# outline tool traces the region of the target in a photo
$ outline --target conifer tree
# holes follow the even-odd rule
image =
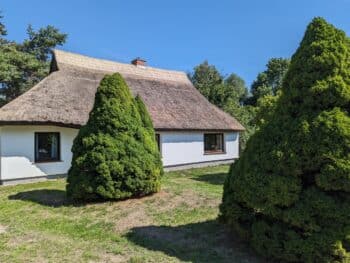
[[[220,208],[221,218],[241,235],[247,239],[258,252],[267,257],[283,261],[298,262],[350,262],[350,84],[350,42],[344,32],[329,24],[323,18],[315,18],[308,27],[301,43],[293,57],[282,86],[282,93],[277,102],[276,108],[256,134],[252,136],[242,157],[231,167],[229,175],[225,183],[223,201]]]
[[[148,136],[144,136],[142,137],[146,140],[155,140],[155,131],[154,129],[152,120],[144,103],[142,99],[138,94],[135,98],[135,104],[140,115],[142,123],[144,128],[148,134]],[[159,151],[157,143],[149,142],[145,141],[144,143],[145,147],[150,146],[150,147],[146,149],[151,153],[151,155],[155,156],[155,160],[154,161],[158,164],[157,165],[161,170],[161,176],[164,173],[162,164],[161,159],[160,151]]]
[[[117,74],[104,76],[96,93],[94,106],[90,114],[87,124],[81,128],[73,144],[72,150],[73,154],[72,165],[68,173],[67,184],[67,194],[74,199],[86,200],[107,199],[122,199],[142,196],[156,192],[160,189],[160,177],[162,173],[162,165],[154,136],[148,127],[144,127],[143,118],[149,118],[146,108],[140,113],[138,109],[140,102],[136,103],[121,75]]]

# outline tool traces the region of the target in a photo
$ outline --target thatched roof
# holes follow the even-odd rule
[[[47,124],[77,128],[86,123],[94,102],[94,96],[100,81],[105,74],[118,72],[122,74],[134,95],[139,94],[143,99],[151,115],[156,130],[244,130],[243,126],[235,119],[208,102],[191,83],[186,74],[182,72],[165,70],[148,67],[143,67],[92,58],[55,49],[53,53],[53,60],[51,66],[52,72],[39,83],[28,91],[0,109],[0,124]]]

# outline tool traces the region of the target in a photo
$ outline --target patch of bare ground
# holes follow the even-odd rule
[[[3,234],[7,232],[7,227],[0,224],[0,234]]]
[[[130,211],[124,216],[119,219],[118,220],[115,224],[115,230],[120,233],[127,231],[132,228],[137,227],[148,226],[152,224],[152,219],[148,216],[144,207],[140,206]]]
[[[156,201],[156,206],[158,203],[157,210],[160,212],[166,212],[174,209],[180,206],[184,205],[193,208],[199,208],[204,206],[207,207],[214,207],[218,206],[219,202],[219,200],[214,199],[206,198],[198,194],[194,191],[189,189],[185,190],[180,194],[177,194],[165,192],[162,196],[158,197]]]
[[[106,263],[104,262],[113,263],[123,263],[128,262],[128,260],[130,257],[130,255],[117,255],[109,253],[106,253],[98,256],[100,257],[96,260],[90,260],[87,262],[92,263]]]
[[[151,206],[157,209],[157,212],[166,212],[177,208],[177,207],[185,205],[192,208],[209,207],[217,207],[220,201],[215,199],[206,198],[191,190],[185,190],[180,194],[176,194],[164,191],[152,195],[137,199],[132,199],[116,202],[106,207],[106,219],[109,221],[112,217],[115,229],[118,233],[123,233],[135,227],[149,226],[153,223],[152,218],[147,212],[149,210],[148,206]]]
[[[177,208],[177,207],[185,205],[192,208],[197,208],[205,206],[208,207],[217,207],[219,200],[208,199],[199,195],[191,190],[186,190],[179,195],[163,191],[150,196],[145,197],[138,199],[132,199],[121,201],[107,207],[107,214],[110,219],[113,214],[120,214],[114,217],[115,230],[119,233],[123,233],[133,228],[152,225],[153,223],[152,217],[147,214],[147,204],[148,204],[157,209],[157,212],[166,212]]]

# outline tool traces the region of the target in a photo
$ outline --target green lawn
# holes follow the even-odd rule
[[[208,168],[166,173],[163,179],[163,187],[160,193],[148,197],[118,202],[109,202],[84,205],[74,205],[65,198],[65,179],[22,185],[0,187],[0,262],[177,262],[181,261],[194,262],[261,262],[247,246],[230,234],[227,228],[216,221],[222,193],[222,186],[229,166],[220,166]]]

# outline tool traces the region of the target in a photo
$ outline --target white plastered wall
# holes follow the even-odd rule
[[[77,134],[78,130],[76,129],[51,126],[3,126],[0,133],[1,163],[1,170],[0,179],[5,181],[6,180],[37,177],[51,175],[57,175],[66,174],[71,164],[71,157],[72,159],[71,149],[73,140]],[[60,143],[61,155],[60,161],[56,162],[39,163],[35,163],[34,154],[34,143],[35,141],[34,136],[35,132],[60,132]]]
[[[204,132],[156,132],[160,134],[162,159],[164,166],[170,166],[186,164],[216,161],[234,159],[239,157],[239,132],[232,132],[224,133],[225,153],[215,154],[204,154]]]
[[[29,178],[53,175],[59,175],[66,174],[70,168],[72,155],[71,151],[72,143],[78,132],[77,129],[49,126],[36,126],[3,126],[0,130],[0,146],[1,156],[0,171],[1,169],[0,180],[4,181],[8,180]],[[225,152],[220,154],[204,154],[204,132],[156,132],[160,134],[162,159],[164,166],[172,166],[197,163],[202,163],[214,161],[229,160],[238,158],[239,154],[239,132],[230,132],[224,133]],[[61,161],[57,162],[39,163],[35,163],[34,158],[34,145],[35,141],[34,136],[35,132],[60,132],[60,141]]]

